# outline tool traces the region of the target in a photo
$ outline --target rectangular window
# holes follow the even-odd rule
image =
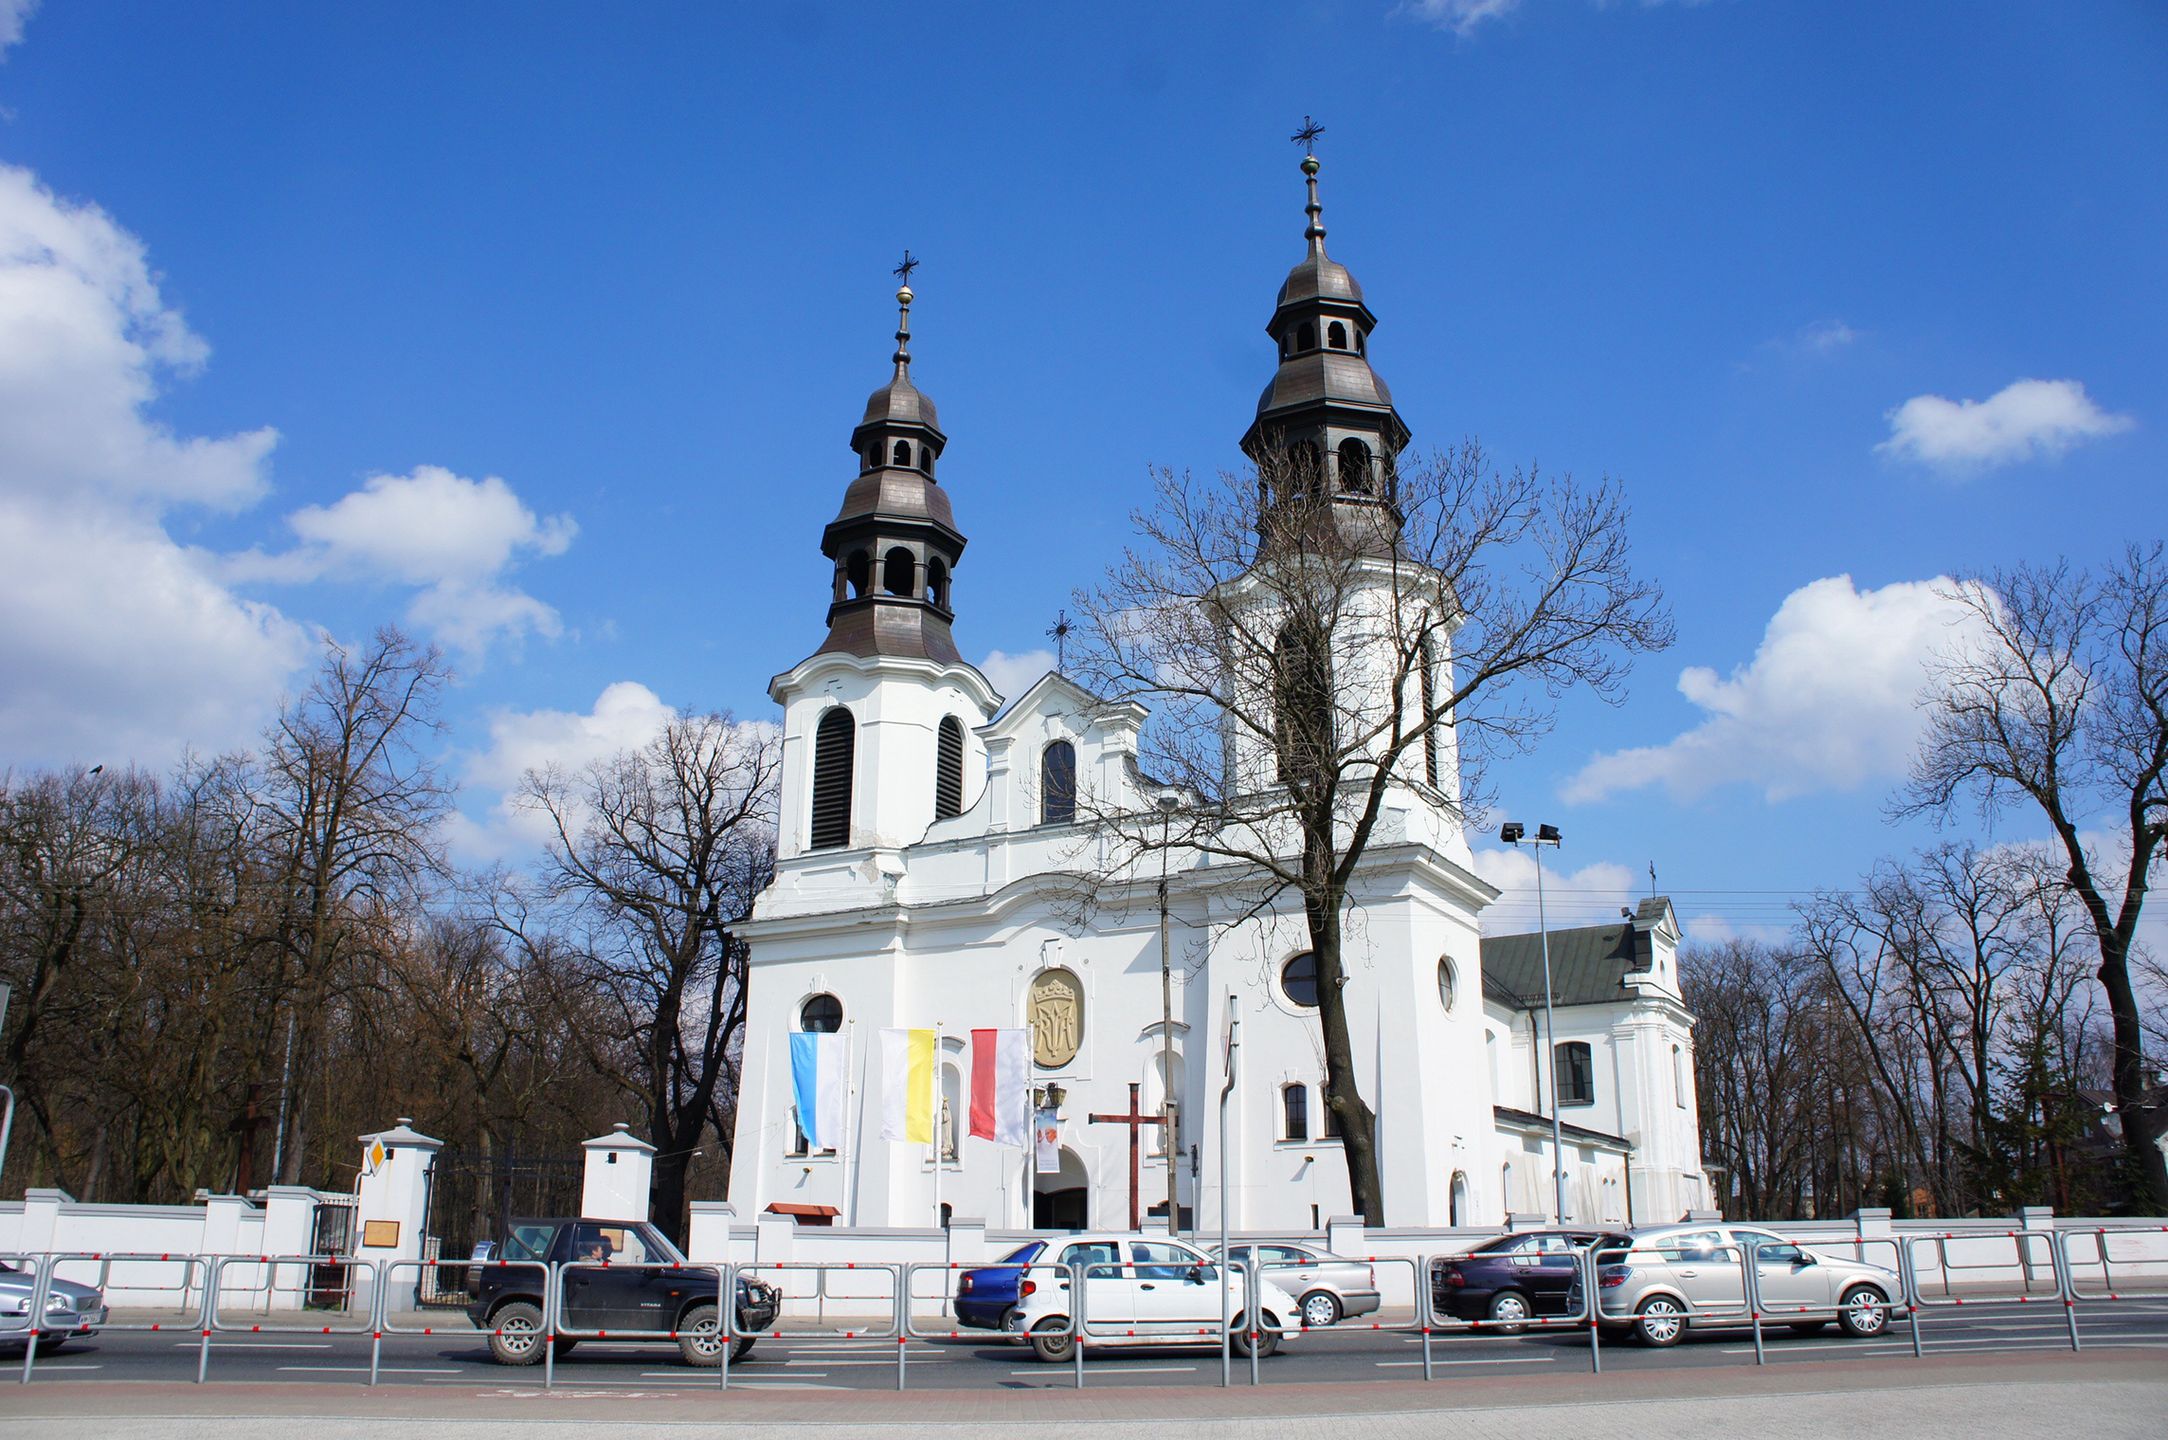
[[[1320,1086],[1322,1130],[1323,1138],[1330,1140],[1341,1139],[1342,1133],[1339,1116]]]
[[[1561,1043],[1556,1047],[1554,1083],[1557,1102],[1561,1107],[1591,1105],[1595,1102],[1592,1048],[1588,1042],[1570,1041]]]
[[[1284,1087],[1282,1092],[1284,1121],[1283,1138],[1289,1141],[1308,1141],[1307,1088],[1299,1084],[1291,1084]]]

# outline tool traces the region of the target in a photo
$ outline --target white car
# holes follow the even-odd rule
[[[1063,1364],[1074,1358],[1072,1265],[1084,1266],[1083,1341],[1087,1347],[1146,1345],[1219,1345],[1222,1296],[1220,1266],[1189,1245],[1161,1236],[1087,1232],[1047,1246],[1038,1263],[1021,1273],[1018,1302],[1008,1319],[1008,1328],[1029,1342],[1040,1361]],[[1261,1281],[1257,1348],[1260,1356],[1272,1355],[1282,1340],[1301,1331],[1300,1305],[1292,1295],[1268,1279]],[[1244,1273],[1238,1267],[1227,1273],[1227,1313],[1236,1317],[1229,1343],[1237,1354],[1248,1354],[1248,1308]]]

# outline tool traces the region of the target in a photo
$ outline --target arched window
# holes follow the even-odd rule
[[[1346,327],[1342,322],[1332,321],[1329,326],[1327,331],[1329,347],[1336,349],[1346,349],[1348,344]]]
[[[1437,984],[1442,1007],[1448,1014],[1453,1011],[1457,997],[1457,972],[1449,956],[1440,958],[1437,969]]]
[[[919,469],[930,478],[934,470],[935,452],[931,446],[922,444],[919,448]]]
[[[1313,324],[1305,321],[1297,331],[1296,347],[1299,352],[1308,351],[1316,347],[1316,332]]]
[[[929,560],[927,567],[927,599],[936,606],[945,609],[949,607],[949,573],[946,563],[937,556]]]
[[[892,454],[892,462],[894,466],[906,467],[910,466],[910,457],[911,453],[909,443],[899,439],[894,444]]]
[[[1322,1138],[1329,1140],[1342,1139],[1342,1133],[1339,1114],[1331,1103],[1331,1098],[1324,1085],[1320,1084],[1320,1107],[1322,1123]]]
[[[1337,449],[1340,489],[1346,493],[1369,494],[1373,488],[1373,480],[1370,449],[1361,440],[1351,437],[1342,441]]]
[[[913,593],[915,573],[915,558],[909,550],[903,547],[896,547],[887,552],[883,567],[883,588],[889,595],[908,596]]]
[[[872,560],[868,551],[853,551],[846,561],[846,579],[853,599],[863,599],[869,592],[872,574]]]
[[[935,816],[937,820],[951,818],[962,813],[964,740],[963,728],[956,716],[943,717],[937,731],[937,757],[935,781]]]
[[[1588,1042],[1570,1041],[1556,1045],[1554,1080],[1556,1103],[1562,1106],[1584,1106],[1594,1104],[1594,1082],[1592,1048]]]
[[[1355,347],[1358,354],[1366,354],[1366,338],[1363,332],[1358,329],[1355,336]]]
[[[831,994],[822,993],[811,996],[802,1004],[799,1018],[801,1031],[812,1033],[835,1033],[840,1030],[843,1018],[843,1009],[840,1001]]]
[[[1280,973],[1281,990],[1290,1003],[1303,1008],[1316,1008],[1319,1002],[1319,986],[1317,961],[1314,953],[1306,951],[1291,958],[1282,965]]]
[[[1074,747],[1067,741],[1059,740],[1048,745],[1042,753],[1040,771],[1041,792],[1040,821],[1042,825],[1073,824],[1076,813],[1076,763]]]
[[[856,725],[850,712],[840,705],[827,711],[816,729],[809,845],[813,849],[845,847],[850,837]]]
[[[861,456],[863,467],[868,470],[880,467],[881,448],[877,442],[868,446]]]
[[[1283,1111],[1283,1139],[1290,1141],[1307,1141],[1309,1137],[1307,1087],[1299,1083],[1291,1083],[1283,1086],[1281,1094]]]
[[[1333,761],[1333,708],[1331,662],[1324,640],[1313,623],[1300,619],[1290,622],[1280,634],[1274,657],[1276,776],[1281,782],[1315,788],[1321,785]]]
[[[940,1156],[944,1163],[953,1164],[957,1161],[959,1152],[958,1122],[963,1110],[963,1088],[960,1068],[956,1065],[944,1063],[941,1070],[941,1099],[939,1121]]]
[[[1443,720],[1433,718],[1436,713],[1435,675],[1436,665],[1436,649],[1427,634],[1419,644],[1421,722],[1429,725],[1422,738],[1425,778],[1434,787],[1440,784],[1440,728]]]
[[[1456,1171],[1452,1174],[1449,1189],[1449,1203],[1448,1226],[1457,1228],[1468,1224],[1468,1182],[1465,1172]]]

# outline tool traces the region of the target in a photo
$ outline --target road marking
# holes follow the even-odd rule
[[[330,1349],[330,1342],[272,1342],[250,1341],[214,1341],[214,1348],[223,1350],[246,1349],[269,1350],[292,1349]],[[175,1342],[175,1348],[194,1350],[199,1349],[199,1340]]]
[[[1093,1366],[1094,1373],[1110,1373],[1122,1375],[1160,1373],[1180,1373],[1195,1372],[1199,1367],[1194,1365],[1182,1366],[1140,1366],[1115,1363],[1099,1362]],[[1059,1376],[1070,1367],[1053,1364],[1049,1364],[1031,1369],[1017,1369],[1007,1372],[1012,1375],[1033,1375],[1050,1378]]]
[[[369,1373],[369,1366],[279,1366],[279,1372],[314,1373]],[[378,1374],[457,1375],[468,1373],[457,1369],[380,1367]]]
[[[1434,1365],[1485,1365],[1555,1363],[1562,1356],[1538,1356],[1534,1357],[1508,1357],[1451,1359],[1437,1358],[1430,1362]],[[1378,1361],[1374,1364],[1381,1368],[1420,1367],[1425,1362],[1418,1360]]]
[[[92,1371],[104,1368],[101,1364],[89,1364],[58,1362],[44,1362],[36,1365],[35,1369],[39,1371],[52,1370],[79,1371]]]

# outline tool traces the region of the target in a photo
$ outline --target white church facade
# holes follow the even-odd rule
[[[1227,1207],[1237,1230],[1313,1230],[1351,1209],[1346,1167],[1324,1103],[1324,1054],[1300,900],[1264,904],[1241,864],[1178,849],[1166,856],[1164,930],[1157,857],[1138,868],[1108,831],[1109,813],[1149,818],[1173,799],[1138,767],[1143,708],[1104,701],[1056,673],[1007,701],[956,652],[952,587],[965,542],[936,471],[945,443],[932,402],[910,381],[908,286],[891,380],[873,394],[851,441],[860,468],[821,544],[834,572],[827,641],[771,683],[785,732],[777,874],[740,933],[750,946],[748,1007],[729,1197],[736,1212],[858,1226],[923,1226],[955,1214],[1004,1228],[1165,1226],[1170,1178],[1184,1228]],[[1671,906],[1653,898],[1612,925],[1551,932],[1555,1035],[1545,1037],[1537,936],[1482,937],[1478,916],[1498,892],[1474,872],[1465,834],[1424,785],[1398,787],[1354,880],[1343,946],[1356,1072],[1376,1118],[1385,1222],[1394,1226],[1493,1225],[1552,1208],[1551,1104],[1558,1100],[1569,1222],[1669,1221],[1712,1201],[1698,1157],[1690,1017],[1679,999]],[[1325,255],[1311,160],[1309,252],[1283,285],[1271,326],[1281,359],[1250,432],[1306,436],[1337,470],[1404,447],[1408,435],[1366,356],[1372,318],[1351,275]],[[971,1029],[1030,1027],[1034,1098],[1058,1133],[1047,1159],[968,1134]],[[934,1145],[883,1141],[879,1030],[936,1028],[941,1119]],[[841,1144],[809,1147],[794,1115],[788,1035],[808,1028],[846,1033],[850,1094]],[[1230,1024],[1240,1023],[1239,1064],[1219,1145],[1223,1056]],[[1176,1135],[1157,1123],[1171,1088]]]

